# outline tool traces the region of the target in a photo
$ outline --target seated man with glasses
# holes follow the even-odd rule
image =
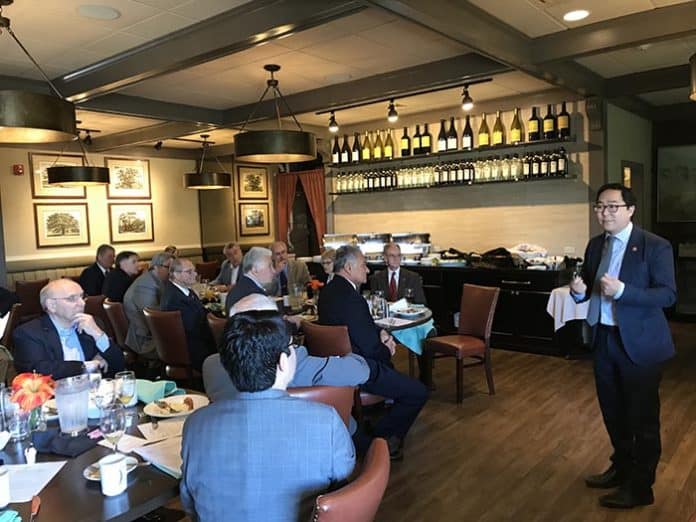
[[[13,340],[15,348],[15,367],[18,372],[29,372],[34,371],[59,379],[81,374],[85,371],[84,361],[97,360],[106,375],[112,375],[125,368],[125,362],[121,350],[99,327],[92,316],[84,313],[84,295],[81,286],[68,278],[50,281],[40,292],[40,302],[46,314],[20,326],[13,332]]]
[[[192,288],[196,281],[197,274],[193,263],[185,258],[175,258],[171,260],[169,280],[165,285],[160,305],[161,311],[180,311],[182,319],[191,363],[193,368],[200,371],[205,358],[216,351],[214,339],[206,318],[207,311]]]
[[[165,283],[169,278],[170,266],[174,256],[166,252],[158,252],[152,258],[149,270],[140,275],[131,285],[126,292],[123,299],[123,307],[129,323],[126,341],[127,346],[135,352],[148,358],[156,358],[155,346],[143,313],[145,307],[159,309]]]

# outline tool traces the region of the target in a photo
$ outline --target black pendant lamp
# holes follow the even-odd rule
[[[210,190],[231,188],[231,176],[228,172],[203,172],[203,165],[207,148],[213,143],[207,141],[208,135],[202,133],[201,138],[203,139],[202,148],[202,153],[197,172],[184,174],[183,182],[185,188],[200,190]],[[216,158],[218,163],[224,171],[224,168]]]
[[[263,67],[272,76],[267,81],[267,86],[259,101],[245,122],[240,133],[234,137],[235,160],[258,163],[291,163],[308,161],[316,159],[316,138],[313,133],[304,131],[282,95],[278,87],[278,81],[274,77],[274,73],[280,70],[280,65],[268,64]],[[273,92],[278,129],[270,130],[254,130],[244,131],[247,124],[253,116],[269,90]],[[285,130],[281,128],[279,100],[283,102],[288,112],[292,117],[299,130]]]
[[[50,95],[27,92],[18,90],[0,90],[0,143],[41,143],[64,142],[74,139],[77,132],[76,127],[75,108],[73,104],[62,97],[43,70],[20,41],[10,26],[10,19],[2,16],[2,7],[13,4],[13,0],[0,0],[0,33],[7,32],[37,68],[56,95]]]

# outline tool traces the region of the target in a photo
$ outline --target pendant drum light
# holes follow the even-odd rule
[[[201,137],[203,139],[202,148],[202,153],[197,172],[189,173],[184,174],[183,182],[185,188],[200,190],[210,190],[231,188],[231,175],[226,172],[203,172],[203,165],[207,148],[212,144],[207,141],[209,134],[202,134]],[[218,164],[222,166],[216,157]]]
[[[263,67],[272,76],[267,82],[266,89],[242,127],[242,132],[236,135],[234,140],[236,160],[257,163],[291,163],[309,161],[316,159],[316,139],[313,133],[303,131],[301,126],[282,95],[278,87],[278,81],[274,77],[274,73],[281,69],[279,65],[269,64]],[[244,131],[247,124],[253,116],[269,90],[273,92],[278,129],[270,130],[256,130]],[[285,130],[281,128],[279,101],[283,102],[288,112],[292,117],[299,130]]]

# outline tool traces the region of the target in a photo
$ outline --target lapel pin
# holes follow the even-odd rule
[[[633,246],[632,248],[632,252],[637,252],[637,250],[638,250],[636,246]]]

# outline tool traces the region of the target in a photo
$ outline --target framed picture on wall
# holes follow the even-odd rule
[[[119,243],[149,242],[154,241],[154,231],[152,205],[151,203],[118,204],[109,203],[109,212],[110,243]]]
[[[268,177],[266,167],[261,167],[237,166],[238,189],[239,199],[268,199]]]
[[[61,247],[65,246],[90,245],[90,236],[87,203],[71,204],[62,204],[34,203],[35,227],[37,248]]]
[[[31,179],[32,197],[35,199],[50,198],[55,199],[82,199],[86,197],[86,189],[84,186],[78,187],[64,187],[56,185],[48,185],[48,179],[47,168],[54,166],[84,166],[84,158],[80,155],[62,154],[64,155],[35,153],[29,152],[29,162],[31,173]]]
[[[657,178],[657,222],[696,222],[696,146],[658,147]]]
[[[240,226],[239,228],[241,236],[268,235],[270,233],[269,222],[269,203],[239,203],[239,216]]]
[[[110,183],[107,187],[107,197],[111,199],[149,199],[151,195],[149,160],[113,158],[106,157],[105,164],[110,171]]]

